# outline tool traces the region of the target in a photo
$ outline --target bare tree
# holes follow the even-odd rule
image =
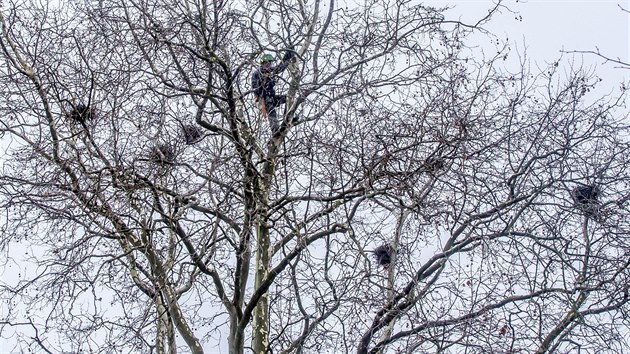
[[[575,54],[581,54],[594,55],[603,59],[605,64],[611,64],[620,69],[630,69],[630,62],[621,58],[613,56],[601,51],[597,46],[594,50],[574,50],[566,51],[566,53]],[[617,4],[621,12],[622,12],[630,16],[630,10],[623,7],[619,4]]]
[[[598,78],[557,63],[539,73],[503,73],[500,63],[511,52],[501,46],[495,56],[484,56],[465,39],[503,8],[501,1],[477,24],[446,20],[444,11],[405,1],[349,3],[268,0],[264,2],[103,0],[61,6],[11,2],[2,9],[1,133],[5,155],[0,176],[4,270],[24,270],[0,287],[3,302],[0,335],[14,337],[15,350],[54,352],[213,352],[217,346],[228,353],[411,352],[622,352],[627,349],[629,267],[628,201],[630,192],[628,127],[621,112],[625,91],[617,97],[591,97]],[[279,131],[271,131],[252,96],[249,75],[265,51],[280,57],[286,49],[296,53],[276,88],[288,94]],[[373,257],[380,245],[388,259]]]

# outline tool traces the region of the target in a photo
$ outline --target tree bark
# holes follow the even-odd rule
[[[253,318],[253,332],[252,345],[254,353],[262,354],[267,352],[269,343],[268,323],[269,319],[268,308],[268,293],[266,292],[260,298],[254,311]],[[258,289],[269,273],[270,265],[270,250],[269,231],[263,220],[260,220],[257,228],[257,244],[258,248],[256,254],[256,272],[254,289]]]

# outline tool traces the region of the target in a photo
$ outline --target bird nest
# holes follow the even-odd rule
[[[394,251],[390,244],[385,244],[376,248],[373,252],[377,262],[381,265],[386,266],[390,264],[391,262]]]
[[[596,186],[578,186],[571,190],[571,196],[577,208],[582,211],[585,215],[589,216],[598,217],[599,215],[599,202],[598,200],[601,193],[600,189]]]
[[[429,157],[424,161],[423,166],[427,172],[436,172],[444,167],[445,162],[444,162],[443,158],[431,156],[433,157]]]
[[[202,140],[204,136],[202,131],[199,127],[195,125],[188,124],[182,126],[183,134],[187,145],[191,145],[196,143]]]
[[[161,164],[171,164],[175,162],[176,157],[176,153],[174,147],[168,144],[160,144],[153,147],[151,151],[150,157],[152,161]]]
[[[571,196],[575,203],[579,205],[590,205],[598,203],[598,198],[601,192],[597,186],[576,186],[571,192]]]
[[[96,113],[94,109],[84,104],[78,104],[72,106],[72,108],[66,115],[69,119],[76,122],[83,123],[92,120],[96,117]]]

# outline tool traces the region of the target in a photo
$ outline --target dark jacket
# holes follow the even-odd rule
[[[284,55],[280,64],[276,66],[266,69],[261,66],[252,72],[252,89],[256,97],[272,97],[276,95],[275,90],[276,76],[286,69],[294,55],[293,51],[288,50]]]

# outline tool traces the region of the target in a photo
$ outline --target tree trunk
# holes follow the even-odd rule
[[[254,353],[262,354],[267,352],[269,343],[268,336],[268,323],[269,319],[268,310],[268,294],[266,291],[259,300],[255,308],[253,316],[252,339],[252,345]],[[262,282],[268,275],[270,266],[270,249],[269,230],[263,220],[259,220],[257,231],[256,273],[254,290],[261,286]],[[261,215],[266,215],[266,213],[261,213]]]
[[[243,332],[239,328],[239,322],[235,315],[232,315],[230,322],[230,335],[228,338],[229,354],[244,354],[244,337]]]
[[[177,353],[177,349],[173,325],[170,319],[168,311],[163,302],[161,296],[156,296],[156,306],[157,316],[156,325],[157,329],[156,348],[156,352],[160,354],[164,353],[173,354]]]

